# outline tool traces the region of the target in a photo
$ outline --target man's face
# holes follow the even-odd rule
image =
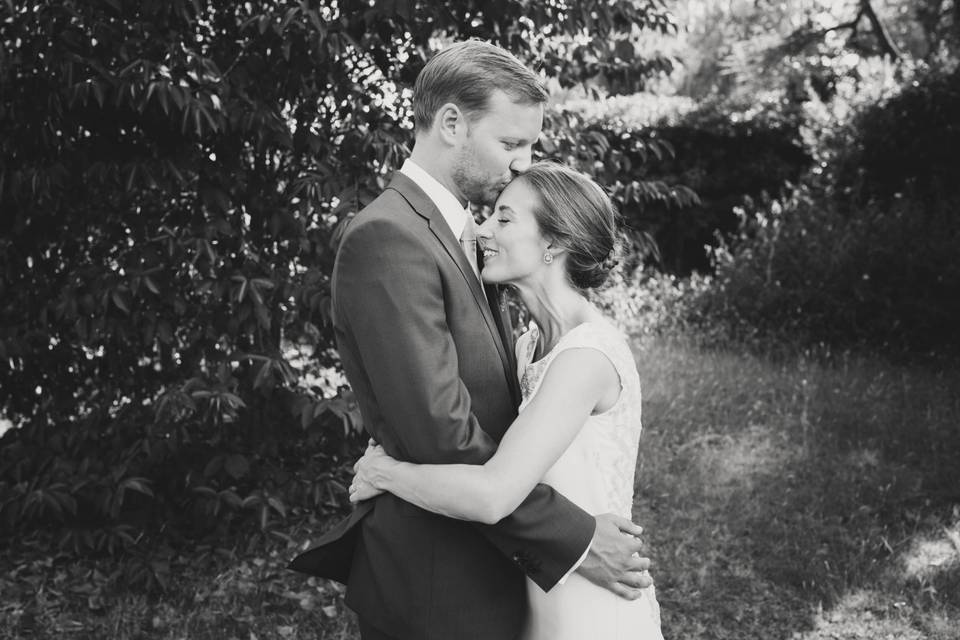
[[[492,206],[499,194],[516,173],[521,172],[530,165],[532,146],[538,139],[543,124],[543,105],[515,103],[502,91],[497,91],[489,98],[487,111],[476,119],[469,122],[465,137],[454,160],[453,169],[453,179],[462,196],[472,203]]]

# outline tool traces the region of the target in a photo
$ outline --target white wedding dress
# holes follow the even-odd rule
[[[537,392],[544,375],[554,358],[565,349],[588,348],[600,351],[613,363],[621,379],[621,394],[613,407],[604,413],[590,416],[572,443],[545,475],[542,480],[592,515],[614,513],[631,519],[635,470],[641,429],[641,393],[639,379],[632,353],[624,336],[613,325],[603,322],[587,322],[576,327],[563,336],[552,350],[536,361],[532,361],[540,333],[535,325],[520,337],[516,346],[519,376],[523,397],[521,411]],[[526,584],[531,611],[521,640],[662,640],[659,607],[653,586],[646,589],[639,599],[628,601],[574,573],[546,594],[528,578]]]

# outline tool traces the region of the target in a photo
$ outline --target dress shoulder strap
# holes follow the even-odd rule
[[[612,363],[620,378],[621,388],[635,390],[639,394],[639,380],[633,356],[625,336],[614,326],[606,322],[586,322],[572,329],[559,340],[552,350],[534,363],[532,359],[539,333],[535,326],[521,338],[517,346],[519,377],[525,398],[532,397],[538,390],[547,370],[558,355],[566,350],[584,348],[599,351]]]
[[[636,366],[627,340],[621,331],[611,324],[604,322],[587,322],[576,327],[563,336],[550,355],[555,356],[565,350],[575,348],[590,348],[601,352],[611,361],[623,381],[625,377],[636,376]]]

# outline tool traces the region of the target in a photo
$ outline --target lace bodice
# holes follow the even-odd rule
[[[538,390],[544,375],[557,355],[566,349],[585,348],[598,350],[610,360],[620,376],[621,392],[616,402],[608,411],[590,416],[577,436],[542,480],[592,514],[611,512],[630,518],[632,509],[634,478],[641,428],[641,388],[633,355],[623,334],[612,325],[605,322],[591,321],[569,330],[550,351],[537,361],[532,361],[539,338],[539,329],[534,325],[520,337],[516,346],[519,378],[522,392],[521,412]]]

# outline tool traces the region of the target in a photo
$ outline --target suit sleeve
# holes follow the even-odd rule
[[[337,256],[334,314],[339,342],[357,357],[382,417],[372,434],[392,456],[409,461],[434,464],[455,463],[482,464],[492,456],[498,444],[482,429],[471,409],[471,397],[459,375],[457,351],[445,318],[443,284],[433,257],[423,246],[424,239],[386,219],[369,221],[346,236]],[[495,525],[475,524],[487,539],[512,560],[545,591],[551,589],[580,559],[592,540],[595,524],[594,518],[546,485],[538,485],[514,513]]]

